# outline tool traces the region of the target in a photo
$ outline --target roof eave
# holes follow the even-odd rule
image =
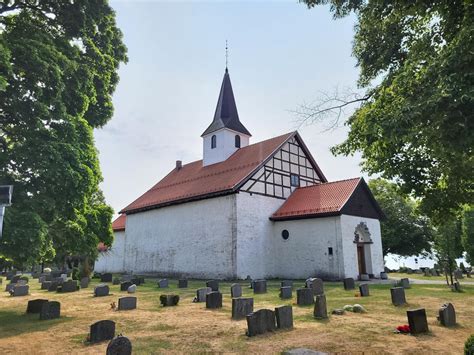
[[[268,219],[275,222],[284,221],[295,220],[308,219],[321,218],[335,216],[341,215],[341,211],[335,211],[331,212],[326,212],[307,214],[299,215],[277,216],[272,216]]]

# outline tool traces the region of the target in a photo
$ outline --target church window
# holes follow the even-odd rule
[[[291,182],[291,186],[298,187],[300,186],[299,176],[295,174],[291,174],[290,177]]]
[[[289,238],[289,234],[288,230],[284,229],[286,230],[283,230],[281,234],[283,239],[286,240]]]
[[[211,149],[217,148],[216,147],[216,142],[217,138],[216,135],[213,135],[211,138]]]
[[[333,255],[333,248],[332,247],[328,247],[328,255]]]
[[[241,146],[241,139],[239,135],[235,135],[235,146],[236,148],[240,148]]]

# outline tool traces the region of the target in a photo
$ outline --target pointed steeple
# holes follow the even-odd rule
[[[226,68],[219,96],[213,121],[209,127],[204,132],[201,136],[202,137],[220,129],[225,128],[250,136],[251,136],[250,132],[246,129],[242,123],[240,122],[236,105],[231,83],[227,67]]]

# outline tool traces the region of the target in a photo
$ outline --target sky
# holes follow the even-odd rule
[[[251,144],[298,129],[305,142],[329,181],[367,175],[361,172],[359,155],[351,157],[334,156],[329,152],[330,147],[343,141],[347,134],[347,126],[327,131],[328,123],[300,126],[295,112],[301,104],[318,100],[322,92],[331,93],[337,88],[356,88],[359,70],[351,54],[355,16],[334,21],[328,7],[320,6],[310,10],[296,1],[220,1],[204,2],[112,0],[111,4],[116,12],[118,26],[122,30],[130,61],[119,69],[120,81],[113,98],[115,112],[111,121],[104,127],[94,131],[104,180],[101,186],[108,202],[117,212],[136,199],[174,168],[176,159],[185,164],[202,158],[202,133],[212,121],[225,67],[225,44],[227,39],[229,48],[228,66],[241,121],[252,134]]]

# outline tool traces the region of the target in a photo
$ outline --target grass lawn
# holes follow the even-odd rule
[[[436,280],[437,281],[441,281],[445,282],[446,280],[445,276],[444,275],[438,276],[424,276],[424,274],[418,274],[414,273],[410,274],[406,273],[390,273],[388,274],[389,278],[399,279],[402,278],[408,278],[422,280],[432,281]],[[474,282],[474,278],[466,278],[466,275],[465,277],[462,281]]]
[[[426,353],[461,354],[465,341],[470,334],[474,334],[474,286],[464,286],[464,293],[453,293],[443,285],[414,285],[406,291],[408,306],[393,307],[390,300],[390,285],[370,285],[371,296],[363,298],[355,297],[354,291],[344,291],[341,283],[325,283],[325,287],[329,310],[356,303],[362,304],[368,312],[364,314],[347,313],[342,316],[330,315],[328,320],[320,321],[314,320],[312,307],[297,307],[295,291],[293,300],[283,301],[278,298],[279,281],[268,281],[268,294],[254,296],[255,310],[285,304],[293,304],[294,330],[280,331],[251,338],[245,336],[246,320],[236,321],[231,320],[230,282],[219,284],[224,296],[224,304],[221,310],[205,310],[205,303],[191,303],[196,289],[205,285],[204,281],[189,281],[189,289],[176,289],[176,280],[170,280],[170,289],[157,289],[156,280],[147,279],[146,283],[137,289],[138,309],[130,311],[113,311],[109,305],[127,292],[119,292],[119,286],[111,286],[111,296],[94,298],[92,292],[96,280],[86,289],[74,293],[62,294],[40,290],[37,280],[30,280],[30,295],[23,297],[10,297],[7,292],[0,293],[0,354],[61,354],[65,353],[88,354],[105,354],[107,342],[94,345],[85,344],[90,325],[98,320],[109,319],[116,321],[116,332],[127,336],[132,342],[134,354],[226,352],[233,353],[278,353],[291,348],[304,347],[327,352],[352,353]],[[416,336],[393,334],[395,326],[407,323],[406,309],[426,307],[430,334]],[[27,301],[38,298],[61,301],[61,319],[40,322],[37,315],[25,315]],[[450,329],[440,326],[436,319],[438,308],[446,301],[453,302],[457,312],[458,327]],[[162,308],[159,303],[159,294],[176,293],[181,297],[178,307]],[[253,296],[252,292],[243,281],[244,296]],[[296,281],[295,286],[301,285],[303,281]]]

